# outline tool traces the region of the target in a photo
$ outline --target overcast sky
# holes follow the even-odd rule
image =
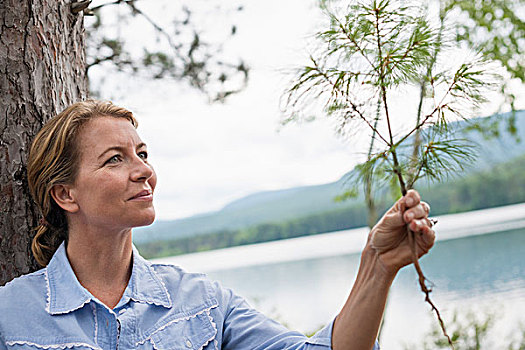
[[[355,165],[361,151],[358,140],[347,141],[335,136],[333,126],[324,121],[281,127],[279,123],[280,117],[279,100],[287,80],[282,71],[306,61],[307,55],[306,44],[318,28],[320,17],[315,0],[229,1],[233,4],[242,3],[244,10],[236,14],[237,36],[224,48],[236,57],[241,56],[251,68],[249,84],[243,92],[232,97],[224,104],[208,104],[203,96],[184,85],[161,81],[149,82],[130,78],[104,82],[107,90],[110,85],[114,102],[132,110],[140,122],[138,133],[148,145],[151,161],[154,165],[159,177],[155,200],[158,219],[176,219],[219,209],[231,201],[255,192],[331,182],[336,180]],[[162,1],[149,1],[142,8],[157,16],[162,15],[170,6],[157,6]],[[396,106],[398,110],[414,108],[407,104],[407,96],[402,96]],[[137,41],[147,40],[147,30],[136,32]],[[220,24],[220,17],[213,20]]]

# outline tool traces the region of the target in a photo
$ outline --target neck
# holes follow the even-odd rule
[[[128,284],[132,269],[132,252],[131,229],[118,232],[111,232],[90,228],[79,230],[70,224],[67,248],[67,254],[69,261],[78,280],[89,292],[111,309],[117,305]]]

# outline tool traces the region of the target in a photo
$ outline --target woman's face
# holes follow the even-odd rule
[[[156,174],[147,160],[148,156],[146,145],[141,140],[132,124],[127,119],[110,117],[97,117],[87,122],[80,131],[79,140],[80,159],[76,179],[71,189],[71,193],[79,209],[73,214],[84,224],[106,229],[119,230],[152,224],[155,216],[152,200],[156,182]]]

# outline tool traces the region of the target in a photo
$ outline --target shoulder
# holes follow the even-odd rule
[[[32,273],[20,276],[7,283],[6,285],[0,287],[0,308],[4,307],[6,304],[10,304],[16,300],[21,301],[25,299],[30,299],[44,297],[47,295],[47,278],[46,269],[44,268]]]
[[[11,327],[12,320],[16,320],[21,321],[27,317],[29,318],[26,321],[36,317],[43,317],[48,314],[45,310],[47,304],[48,292],[46,269],[42,269],[35,272],[25,275],[16,278],[0,288],[0,316],[0,334],[5,327]]]
[[[185,270],[181,267],[177,265],[164,263],[160,263],[148,262],[153,269],[157,275],[162,276],[162,278],[176,281],[180,281],[184,279],[195,280],[203,280],[208,279],[204,273],[199,273],[189,272]]]
[[[191,305],[198,308],[198,304],[203,305],[205,308],[218,310],[224,317],[230,314],[231,310],[240,306],[244,308],[250,308],[244,298],[235,293],[232,289],[224,287],[220,282],[209,279],[206,274],[188,272],[179,266],[168,264],[152,264],[151,266],[162,279],[166,286],[175,305]]]
[[[173,288],[183,288],[187,287],[198,288],[198,287],[203,288],[209,292],[211,287],[211,282],[205,274],[189,272],[176,265],[168,264],[151,263],[151,267],[157,275],[164,283]]]
[[[166,264],[151,263],[151,267],[164,285],[171,297],[174,305],[184,305],[189,306],[193,303],[203,305],[206,307],[212,307],[217,306],[217,285],[212,281],[203,273],[196,273],[188,272],[176,265]]]

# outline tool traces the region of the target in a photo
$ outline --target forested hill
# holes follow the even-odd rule
[[[168,240],[144,243],[138,244],[138,248],[145,257],[150,258],[175,255],[239,245],[250,244],[328,232],[366,226],[366,207],[362,201],[352,206],[304,216],[278,222],[268,222],[244,228],[220,230],[210,233]],[[431,215],[437,215],[474,210],[491,207],[525,202],[525,154],[506,162],[498,164],[490,168],[472,173],[462,178],[452,182],[435,185],[428,188],[420,188],[421,195],[432,205]],[[391,200],[385,200],[380,205],[383,211],[391,204]]]
[[[338,204],[333,200],[335,196],[344,192],[344,184],[342,179],[335,182],[321,185],[301,187],[253,194],[231,203],[219,211],[173,221],[159,221],[149,227],[134,230],[134,239],[136,243],[143,243],[149,241],[169,240],[227,230],[236,230],[266,223],[284,222],[334,211],[347,212],[348,209],[361,205],[363,198],[359,198]],[[507,161],[525,153],[525,111],[518,111],[516,117],[517,135],[513,136],[505,129],[506,124],[501,123],[499,130],[501,134],[499,138],[486,139],[479,133],[475,131],[465,132],[465,136],[479,145],[479,156],[474,166],[467,170],[462,176],[488,169],[499,163]],[[480,122],[490,123],[495,117],[476,119]],[[467,124],[460,122],[454,127],[461,128]],[[432,201],[434,207],[436,203]]]

